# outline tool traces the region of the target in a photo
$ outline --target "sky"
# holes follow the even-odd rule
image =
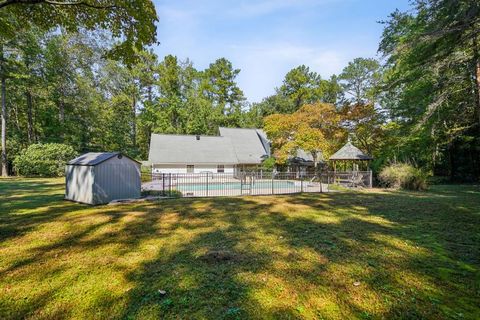
[[[201,70],[206,68],[217,59],[223,57],[231,61],[234,67],[241,70],[236,82],[250,102],[257,102],[274,93],[275,88],[280,86],[286,73],[293,68],[303,64],[327,79],[333,74],[339,74],[349,61],[357,57],[378,58],[377,51],[383,27],[378,21],[387,19],[389,14],[398,8],[403,11],[409,9],[408,0],[236,0],[154,0],[159,18],[157,29],[159,44],[155,49],[161,60],[167,54],[176,55],[180,60],[190,59],[196,68]]]

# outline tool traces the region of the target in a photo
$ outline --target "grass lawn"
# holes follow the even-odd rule
[[[0,319],[60,319],[64,318],[95,319],[117,318],[160,319],[320,319],[381,318],[480,319],[480,188],[476,186],[433,186],[429,192],[414,193],[377,190],[358,192],[234,198],[180,199],[144,203],[94,207],[63,201],[63,179],[8,179],[0,181]]]

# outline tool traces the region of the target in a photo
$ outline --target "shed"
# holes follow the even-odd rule
[[[91,152],[82,155],[68,162],[66,169],[66,190],[65,197],[66,199],[88,204],[94,205],[107,203],[113,200],[124,199],[139,198],[141,193],[141,186],[140,163],[118,152],[111,152],[95,153]]]

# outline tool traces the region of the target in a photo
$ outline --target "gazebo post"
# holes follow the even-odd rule
[[[343,147],[330,157],[330,161],[332,161],[334,169],[333,177],[335,182],[336,178],[336,171],[337,173],[336,164],[337,161],[342,161],[342,168],[346,171],[351,170],[352,177],[348,179],[350,185],[364,184],[361,182],[357,182],[358,178],[366,182],[363,178],[363,175],[357,175],[354,173],[360,171],[360,165],[362,165],[362,171],[363,167],[364,161],[368,161],[367,164],[367,171],[370,173],[368,179],[369,177],[370,188],[372,185],[372,177],[371,170],[369,170],[369,162],[372,158],[372,157],[364,153],[356,147],[352,145],[349,138],[347,143]]]

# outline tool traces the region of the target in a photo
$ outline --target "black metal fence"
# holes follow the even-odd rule
[[[332,184],[339,185],[350,188],[356,188],[360,187],[367,188],[372,188],[372,171],[347,171],[343,172],[335,171],[325,173],[328,177],[327,182],[328,184]]]
[[[142,190],[146,193],[186,197],[240,196],[245,195],[267,195],[316,192],[317,193],[330,191],[329,185],[338,184],[347,187],[371,187],[371,172],[326,172],[322,174],[310,174],[259,172],[225,173],[215,173],[205,172],[203,173],[173,173],[143,174],[142,179]]]
[[[234,174],[230,173],[211,173],[179,174],[171,173],[153,174],[142,177],[142,190],[149,192],[158,192],[168,195],[176,195],[186,197],[234,196],[249,195],[262,195],[283,194],[307,192],[323,192],[328,191],[327,176],[311,175],[306,175],[300,176],[294,173],[277,173],[253,172],[249,173]]]

